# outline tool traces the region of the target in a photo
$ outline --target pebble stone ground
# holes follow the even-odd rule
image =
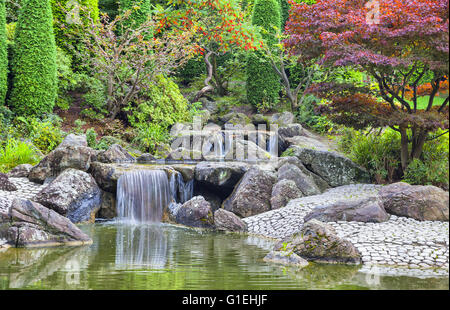
[[[0,190],[0,209],[8,209],[11,203],[14,198],[31,199],[45,186],[38,183],[31,182],[26,178],[8,178],[14,184],[15,184],[18,190],[13,192],[5,191]]]
[[[364,268],[370,270],[372,266],[376,266],[380,272],[387,274],[399,274],[421,276],[448,276],[449,260],[449,222],[419,221],[403,217],[391,216],[387,222],[381,223],[341,222],[330,222],[339,236],[352,242],[361,253]],[[300,230],[304,217],[317,206],[328,205],[340,200],[357,199],[376,195],[382,186],[367,184],[356,184],[343,186],[331,189],[320,195],[304,197],[290,201],[286,207],[274,210],[243,219],[247,223],[249,232],[256,235],[260,235],[279,240]]]

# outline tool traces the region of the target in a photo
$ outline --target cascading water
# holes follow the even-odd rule
[[[171,201],[171,194],[168,180],[166,172],[161,170],[139,170],[126,173],[119,178],[117,186],[117,202],[118,218],[136,222],[160,222],[162,217],[164,207],[168,205]]]
[[[270,155],[275,156],[275,157],[278,156],[278,134],[270,134],[269,142],[267,147],[267,151],[268,151]]]
[[[185,182],[180,172],[175,171],[171,173],[169,178],[166,172],[162,170],[138,170],[125,173],[119,178],[117,186],[117,203],[118,219],[133,222],[160,222],[165,208],[175,203],[184,203],[193,197],[193,180]]]

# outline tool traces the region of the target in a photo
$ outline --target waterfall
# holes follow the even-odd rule
[[[119,178],[117,186],[117,210],[119,219],[134,222],[160,222],[163,214],[163,210],[173,203],[184,203],[193,197],[193,180],[185,183],[182,176],[178,171],[171,174],[170,179],[165,171],[161,170],[136,170],[124,174]]]
[[[270,155],[277,157],[278,155],[278,134],[274,133],[276,134],[270,134],[269,142],[267,147],[267,151],[271,154]]]

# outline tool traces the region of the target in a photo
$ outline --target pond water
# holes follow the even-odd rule
[[[192,289],[239,290],[251,290],[270,289],[274,290],[301,289],[449,289],[449,277],[422,278],[391,276],[383,276],[377,277],[360,271],[360,267],[353,266],[312,264],[304,269],[288,268],[263,262],[263,258],[272,246],[272,242],[264,239],[242,235],[205,232],[166,224],[129,225],[122,223],[109,222],[83,226],[83,230],[90,235],[94,242],[92,246],[30,249],[8,249],[0,252],[0,289],[127,289],[188,290]]]

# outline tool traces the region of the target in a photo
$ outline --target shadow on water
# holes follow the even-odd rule
[[[33,249],[10,249],[0,252],[0,289],[30,288],[35,289],[160,289],[164,290],[181,289],[349,289],[449,289],[448,278],[430,278],[426,279],[384,276],[376,283],[369,281],[366,275],[358,271],[361,267],[349,266],[312,264],[302,270],[264,263],[263,258],[274,244],[264,239],[244,235],[207,232],[164,224],[150,224],[132,225],[124,223],[109,222],[109,223],[82,226],[82,229],[91,236],[94,242],[92,246]]]

